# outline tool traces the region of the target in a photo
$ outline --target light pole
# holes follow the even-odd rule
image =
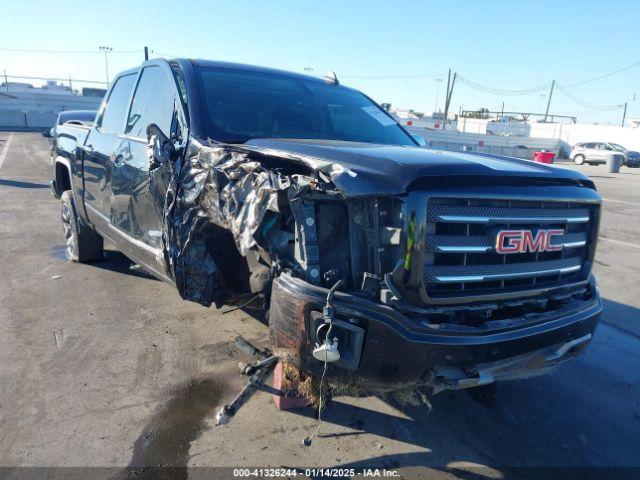
[[[437,82],[435,99],[434,108],[434,112],[435,114],[438,110],[437,106],[438,104],[439,93],[440,89],[440,85],[441,85],[443,81],[444,80],[440,78],[436,78],[435,80],[436,84]]]
[[[547,94],[545,93],[540,93],[540,113],[544,108],[544,103],[547,96]]]
[[[111,47],[107,46],[99,46],[99,50],[103,51],[105,60],[105,68],[106,76],[107,88],[109,85],[109,79],[108,62],[108,58],[107,53],[113,50]]]

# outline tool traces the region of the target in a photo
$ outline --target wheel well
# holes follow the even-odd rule
[[[71,184],[70,173],[67,166],[57,161],[55,170],[56,188],[58,194],[62,194],[64,191],[72,189]]]

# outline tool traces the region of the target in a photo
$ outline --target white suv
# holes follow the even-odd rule
[[[585,163],[593,165],[606,163],[609,158],[620,158],[623,165],[627,163],[626,155],[622,147],[617,148],[614,144],[603,142],[589,142],[585,143],[579,143],[574,146],[572,150],[569,158],[574,161],[577,165],[581,165]]]

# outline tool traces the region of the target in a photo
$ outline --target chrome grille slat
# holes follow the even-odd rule
[[[427,221],[454,223],[499,223],[503,224],[540,223],[587,223],[590,219],[589,208],[559,208],[551,209],[547,208],[517,207],[503,206],[505,207],[468,205],[450,205],[437,204],[428,206]]]
[[[436,217],[437,221],[453,223],[507,223],[511,224],[534,223],[585,223],[589,222],[589,216],[566,217],[553,216],[541,217],[522,217],[476,216],[439,215]]]
[[[433,266],[428,268],[425,274],[425,280],[431,283],[480,282],[509,279],[545,276],[555,274],[565,274],[578,271],[581,267],[582,261],[581,257],[570,257],[558,260],[492,265],[466,265],[444,266]]]

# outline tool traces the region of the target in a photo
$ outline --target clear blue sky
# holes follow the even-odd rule
[[[394,106],[432,112],[438,87],[435,77],[407,78],[361,78],[376,76],[439,75],[442,80],[438,104],[442,109],[448,67],[476,83],[503,90],[521,90],[545,84],[554,78],[563,86],[604,74],[640,61],[640,4],[637,0],[615,1],[532,0],[488,1],[320,1],[316,2],[235,0],[231,1],[87,1],[5,1],[0,11],[0,48],[93,51],[100,45],[110,45],[116,51],[138,50],[133,53],[110,53],[109,61],[110,75],[141,62],[143,45],[163,54],[225,60],[262,65],[302,72],[306,66],[313,68],[313,74],[322,75],[331,68],[343,83],[363,90],[379,102],[391,102]],[[9,52],[0,50],[0,66],[11,75],[56,76],[104,80],[104,57],[99,53],[58,54]],[[614,105],[629,102],[628,116],[640,118],[640,66],[608,78],[568,89],[574,95],[597,105]],[[499,109],[504,100],[506,110],[542,110],[547,99],[538,92],[517,96],[496,95],[481,91],[459,82],[453,94],[452,107]],[[551,113],[579,115],[581,121],[620,122],[622,111],[592,111],[556,91],[552,102]]]

